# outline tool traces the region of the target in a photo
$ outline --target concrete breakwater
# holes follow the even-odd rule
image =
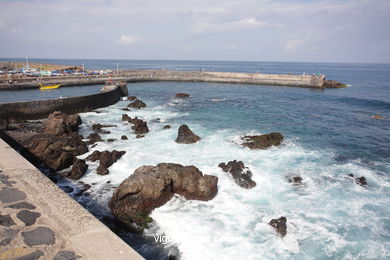
[[[154,70],[122,70],[119,75],[109,76],[110,75],[98,76],[65,76],[59,77],[41,78],[39,82],[46,84],[61,84],[62,86],[83,85],[103,84],[106,80],[122,80],[128,82],[157,81],[171,81],[194,82],[236,83],[247,84],[269,85],[294,86],[316,88],[333,87],[326,84],[325,75],[298,75],[276,74],[246,73],[216,72],[192,71],[176,71]],[[33,88],[37,88],[37,79],[27,78],[22,78],[12,82],[8,81],[0,82],[0,90],[12,90]]]
[[[128,95],[126,83],[121,85],[114,87],[106,91],[97,94],[75,97],[51,99],[47,100],[27,101],[22,102],[2,103],[0,105],[0,119],[8,119],[12,118],[16,119],[38,119],[46,117],[54,111],[60,111],[71,114],[89,111],[94,109],[108,106],[116,103],[122,96],[126,96]]]

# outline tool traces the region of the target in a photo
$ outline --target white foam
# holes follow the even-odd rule
[[[343,165],[337,164],[333,161],[332,151],[313,151],[302,148],[299,144],[299,140],[287,138],[282,146],[264,150],[252,150],[240,146],[240,136],[247,134],[258,134],[255,130],[249,133],[242,133],[229,129],[225,129],[214,132],[199,124],[187,123],[196,134],[202,137],[199,143],[188,145],[174,143],[182,114],[170,110],[171,104],[127,112],[120,110],[126,103],[120,102],[113,106],[101,109],[109,113],[82,113],[83,124],[80,130],[85,137],[91,132],[91,123],[114,124],[118,127],[106,128],[112,132],[101,136],[105,139],[114,138],[119,140],[113,143],[99,142],[92,150],[123,150],[127,152],[119,161],[109,168],[110,174],[106,176],[99,176],[94,172],[98,164],[89,162],[90,169],[82,181],[97,184],[92,192],[99,193],[99,189],[108,181],[117,186],[137,168],[143,165],[155,165],[162,162],[173,162],[185,165],[195,165],[205,174],[219,176],[218,195],[209,202],[189,201],[177,196],[151,214],[157,225],[145,232],[151,236],[157,233],[165,233],[179,249],[184,259],[243,259],[284,258],[330,257],[335,258],[339,256],[348,258],[348,246],[368,246],[362,250],[365,255],[375,258],[381,256],[381,252],[386,251],[380,243],[362,243],[350,240],[354,231],[361,234],[366,222],[378,220],[377,212],[373,215],[360,215],[365,205],[377,205],[380,209],[390,202],[388,197],[384,196],[380,202],[375,191],[360,186],[344,176],[350,173],[367,178],[370,184],[379,187],[388,187],[386,176],[379,177],[371,170],[363,167],[357,162],[351,162]],[[235,184],[232,178],[217,167],[220,162],[227,162],[231,160],[242,160],[253,173],[253,179],[258,184],[252,189],[244,189]],[[145,138],[137,139],[128,124],[120,120],[123,113],[147,120],[150,131]],[[281,239],[268,224],[271,219],[286,215],[288,230],[287,236]],[[303,177],[304,186],[298,189],[286,181],[286,176],[298,175]],[[171,125],[172,129],[162,130],[163,124],[150,121],[156,118]],[[102,204],[107,202],[111,193],[107,192],[105,196],[100,195],[99,200]],[[129,136],[129,140],[120,140],[121,135]],[[373,222],[371,228],[381,229]],[[369,234],[375,238],[375,232]]]

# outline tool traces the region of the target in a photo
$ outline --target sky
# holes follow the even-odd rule
[[[390,0],[198,0],[194,1],[180,0],[51,0],[0,0],[0,58],[69,58],[92,59],[134,59],[267,61],[338,62],[390,63]]]

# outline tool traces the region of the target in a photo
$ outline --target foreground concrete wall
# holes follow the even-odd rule
[[[44,175],[11,147],[0,138],[0,169],[3,174],[11,178],[12,189],[16,189],[26,195],[28,201],[37,207],[33,210],[42,214],[38,220],[40,226],[47,226],[54,232],[56,244],[52,246],[58,249],[70,249],[80,255],[81,259],[100,260],[114,259],[117,260],[140,260],[144,258],[128,245],[80,205],[60,189]],[[2,252],[4,248],[0,247],[0,259],[14,259],[15,255],[15,250],[10,249],[8,252],[12,251],[14,257],[7,257],[7,252]],[[28,248],[22,247],[19,253],[28,252]],[[45,246],[43,250],[51,251],[50,246]],[[31,229],[31,227],[25,226],[22,231]],[[37,249],[39,246],[32,246],[32,249]],[[54,259],[48,255],[45,259]],[[11,189],[6,187],[3,192]],[[34,259],[26,257],[22,259]]]
[[[98,108],[109,106],[119,101],[122,96],[127,96],[127,86],[119,86],[109,91],[91,95],[75,97],[44,100],[7,103],[0,103],[0,118],[4,119],[8,119],[12,118],[17,119],[39,119],[47,117],[51,113],[55,111],[61,111],[65,113],[71,114],[89,111]]]

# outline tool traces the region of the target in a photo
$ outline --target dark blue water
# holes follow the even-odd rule
[[[246,259],[283,258],[296,258],[347,259],[366,258],[385,259],[390,256],[390,118],[390,64],[354,64],[251,62],[92,60],[31,60],[40,63],[85,64],[87,69],[115,69],[118,62],[120,68],[144,69],[193,70],[278,73],[323,73],[326,77],[348,84],[348,88],[340,89],[312,90],[307,88],[228,84],[163,82],[128,83],[129,94],[138,96],[149,105],[145,110],[130,112],[131,116],[136,115],[148,120],[158,117],[173,126],[171,132],[163,132],[160,126],[150,123],[151,133],[144,139],[131,139],[125,144],[113,142],[110,148],[129,151],[129,160],[111,171],[112,184],[129,175],[128,171],[145,164],[154,164],[168,160],[184,164],[194,164],[207,173],[216,175],[220,178],[219,193],[216,199],[207,204],[185,203],[176,200],[152,213],[161,231],[168,234],[186,259],[195,259],[209,256],[213,259],[232,259],[243,248],[251,249]],[[250,166],[258,186],[252,190],[240,190],[215,167],[219,162],[238,158]],[[234,144],[234,136],[252,133],[282,132],[286,141],[283,147],[255,153],[241,148]],[[81,117],[89,122],[100,122],[118,125],[118,133],[113,132],[105,138],[119,138],[128,127],[121,125],[120,115],[124,112],[118,109],[127,105],[120,103],[104,110],[109,114],[86,113]],[[204,141],[190,149],[184,146],[177,147],[173,142],[177,127],[183,123],[189,124]],[[289,236],[282,240],[271,234],[266,224],[269,218],[284,214],[288,219]],[[306,180],[305,194],[298,193],[285,181],[283,176],[292,173],[300,175]],[[25,92],[0,92],[0,102],[10,99],[11,93],[15,100],[32,100],[40,92],[29,90]],[[79,95],[98,87],[61,88],[61,95]],[[363,188],[343,177],[349,173],[366,177],[369,185]],[[191,94],[191,98],[180,102],[172,98],[178,91]],[[85,181],[99,182],[101,176],[89,175]],[[225,239],[234,235],[235,244]],[[380,115],[384,119],[374,119],[373,115]],[[143,255],[153,257],[140,248]],[[85,125],[85,135],[91,130]]]

